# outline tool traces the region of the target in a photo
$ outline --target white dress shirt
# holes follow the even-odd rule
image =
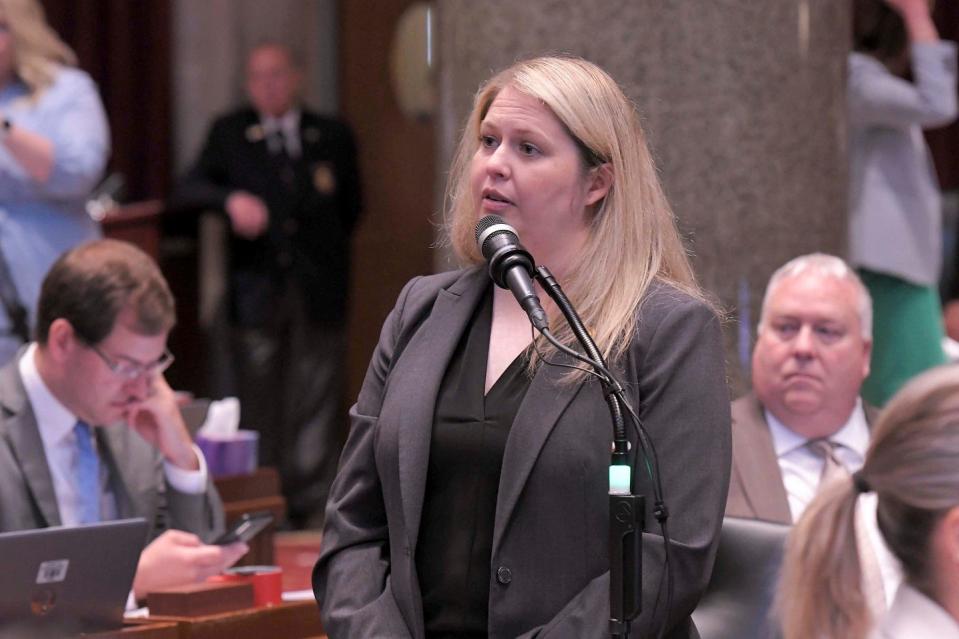
[[[300,124],[300,113],[299,109],[294,108],[278,118],[261,114],[261,125],[271,152],[276,153],[278,149],[273,148],[275,138],[271,136],[279,130],[284,141],[286,153],[292,158],[298,158],[301,154],[301,145],[299,132]]]
[[[871,635],[871,639],[959,639],[959,623],[940,605],[906,583],[902,583],[890,608],[881,619]]]
[[[35,363],[36,343],[27,348],[18,363],[19,371],[37,423],[52,481],[62,525],[69,526],[78,525],[80,501],[75,480],[78,461],[78,453],[74,428],[78,420],[51,392],[40,376]],[[205,492],[207,481],[207,468],[201,451],[194,445],[194,449],[199,461],[200,469],[196,471],[184,470],[164,460],[164,470],[167,481],[175,489],[183,493],[198,494]],[[105,521],[115,519],[118,515],[115,496],[111,487],[107,468],[101,462],[100,467],[101,502],[100,507],[101,519]],[[92,440],[96,447],[96,438]]]
[[[808,505],[816,495],[825,460],[806,445],[809,440],[786,426],[769,411],[765,409],[765,417],[769,427],[788,499],[793,521],[798,521]],[[858,506],[864,519],[868,524],[866,531],[879,563],[887,605],[891,603],[902,580],[901,570],[898,561],[888,549],[879,531],[876,519],[877,497],[875,493],[859,495]],[[847,471],[852,473],[860,469],[864,463],[870,435],[861,400],[859,399],[848,420],[829,440],[835,444],[834,453]]]

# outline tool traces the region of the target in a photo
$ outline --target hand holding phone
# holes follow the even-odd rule
[[[233,526],[222,535],[213,541],[212,543],[216,545],[225,545],[240,541],[247,543],[251,540],[260,532],[272,523],[274,518],[271,513],[264,511],[250,513],[245,513],[235,522]]]

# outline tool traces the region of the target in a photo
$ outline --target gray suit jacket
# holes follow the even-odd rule
[[[129,427],[95,428],[99,455],[108,470],[111,486],[115,495],[119,518],[144,517],[152,527],[150,539],[171,527],[196,533],[206,541],[223,531],[223,509],[218,495],[211,482],[205,494],[195,495],[184,494],[170,487],[164,479],[161,454]],[[53,484],[33,410],[23,385],[15,359],[0,370],[0,532],[61,525]]]
[[[772,438],[764,413],[764,408],[752,392],[732,402],[732,420],[733,460],[726,509],[727,516],[770,521],[780,523],[793,524],[791,512]],[[867,422],[870,426],[875,421],[876,409],[865,405],[864,410]]]
[[[449,360],[470,318],[489,284],[482,268],[413,279],[404,289],[384,327],[356,405],[351,410],[352,426],[328,505],[322,553],[314,573],[314,586],[329,637],[424,637],[423,616],[415,559],[423,502],[436,397]],[[609,412],[597,383],[560,384],[565,369],[543,366],[533,379],[508,435],[498,491],[490,569],[489,636],[607,637],[609,609],[608,544],[608,479],[611,433]],[[638,330],[619,372],[657,449],[668,508],[674,596],[667,624],[671,638],[698,637],[689,617],[709,579],[720,528],[730,462],[729,413],[719,321],[706,306],[665,285],[656,284],[643,304]],[[662,622],[664,602],[660,601],[656,620],[651,618],[663,573],[663,543],[652,513],[652,489],[637,465],[637,492],[648,496],[643,558],[643,613],[633,625],[636,636],[652,636]]]
[[[849,55],[848,96],[850,180],[849,260],[855,266],[892,275],[920,285],[935,285],[939,278],[942,249],[941,198],[931,157],[921,130],[946,125],[956,117],[956,44],[944,41],[911,45],[913,83],[897,77],[875,58],[859,53]]]

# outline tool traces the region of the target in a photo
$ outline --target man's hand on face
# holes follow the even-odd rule
[[[169,462],[185,470],[199,470],[200,466],[193,447],[193,443],[181,414],[176,395],[161,374],[146,380],[147,388],[145,396],[142,400],[132,402],[127,413],[127,420],[130,426],[149,443],[159,450]]]
[[[133,584],[134,596],[139,600],[145,598],[148,593],[161,589],[199,583],[231,566],[249,550],[245,543],[237,542],[226,545],[204,545],[196,535],[182,531],[170,529],[163,533],[147,546],[141,554]]]

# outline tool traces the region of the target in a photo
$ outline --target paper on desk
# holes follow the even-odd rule
[[[198,432],[202,436],[209,439],[226,439],[234,437],[239,429],[240,417],[240,403],[236,397],[228,397],[220,400],[212,401],[209,406],[206,418]]]

